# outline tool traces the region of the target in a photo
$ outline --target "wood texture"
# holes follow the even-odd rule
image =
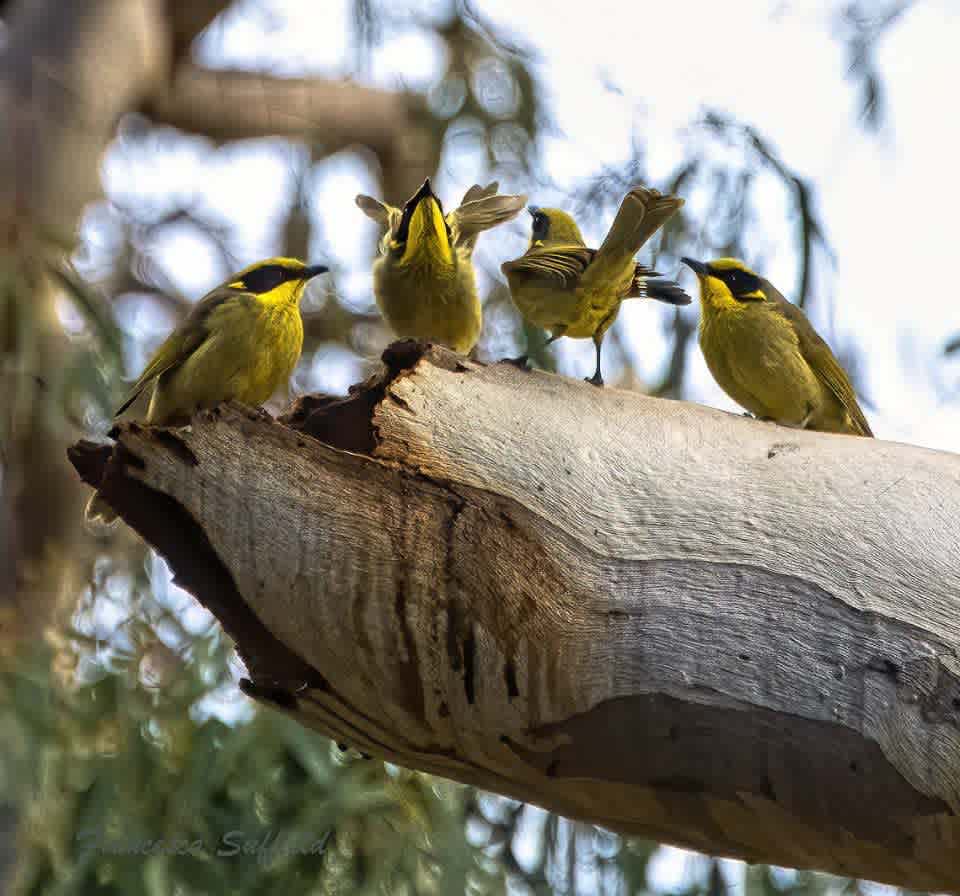
[[[789,430],[686,403],[665,401],[502,365],[487,367],[407,344],[388,351],[384,373],[340,401],[306,399],[281,422],[231,406],[200,415],[184,430],[124,427],[114,450],[77,446],[74,464],[170,561],[174,569],[235,636],[252,678],[246,689],[323,732],[375,755],[507,794],[625,832],[755,861],[821,869],[923,889],[960,890],[960,457],[881,441]],[[218,567],[218,587],[205,587],[196,567]],[[168,516],[158,523],[150,512],[155,500]]]

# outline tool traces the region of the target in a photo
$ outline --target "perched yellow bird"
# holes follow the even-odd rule
[[[683,199],[640,187],[627,194],[609,231],[599,249],[588,248],[573,217],[560,209],[529,207],[533,220],[531,242],[524,255],[502,265],[514,301],[523,316],[531,323],[551,331],[550,343],[562,336],[593,339],[596,351],[596,369],[589,382],[599,386],[603,384],[601,372],[601,347],[605,333],[614,322],[624,299],[647,297],[676,305],[688,305],[692,300],[673,282],[659,278],[657,272],[635,262],[634,256],[644,244],[683,204]]]
[[[682,261],[695,272],[700,282],[702,313],[698,340],[709,368],[720,386],[735,401],[761,419],[772,420],[782,425],[863,436],[873,435],[856,398],[850,380],[825,341],[816,332],[800,308],[789,302],[768,282],[736,259],[726,258],[704,263],[683,257]]]
[[[157,350],[115,414],[119,417],[148,389],[150,397],[144,422],[161,425],[189,419],[194,411],[231,400],[254,406],[262,404],[289,379],[300,356],[303,340],[303,324],[298,304],[308,279],[328,270],[324,265],[309,266],[293,258],[271,258],[245,268],[202,298]],[[115,515],[95,493],[86,507],[88,519],[102,516],[108,523]]]
[[[357,195],[356,204],[387,231],[380,244],[380,254],[373,266],[374,290],[377,303],[387,323],[397,336],[441,343],[465,355],[471,350],[479,338],[482,322],[481,305],[475,281],[472,254],[479,233],[513,219],[525,205],[526,196],[498,194],[498,184],[494,182],[485,187],[474,185],[467,191],[460,206],[445,216],[428,178],[401,210],[364,195]]]

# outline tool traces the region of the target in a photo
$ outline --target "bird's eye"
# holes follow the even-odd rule
[[[734,296],[741,296],[748,295],[755,292],[761,288],[761,283],[759,278],[751,272],[740,270],[730,270],[725,273],[724,279],[728,287]]]
[[[279,265],[265,265],[249,272],[244,276],[243,281],[245,288],[254,293],[262,293],[270,291],[289,279],[291,272]]]
[[[535,239],[545,239],[549,230],[549,220],[547,215],[542,212],[538,212],[534,215],[533,222],[533,235]]]

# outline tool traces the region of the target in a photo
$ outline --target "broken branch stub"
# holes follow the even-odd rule
[[[387,350],[383,372],[341,399],[305,398],[280,421],[231,405],[198,415],[187,429],[122,426],[113,450],[79,445],[72,456],[78,469],[169,562],[178,578],[232,633],[251,674],[247,690],[335,739],[393,761],[493,790],[619,831],[749,860],[816,868],[928,890],[960,890],[960,457],[882,441],[790,430],[682,402],[660,400],[500,364],[485,367],[436,348],[401,342]]]

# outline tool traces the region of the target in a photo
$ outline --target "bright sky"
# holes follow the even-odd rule
[[[960,80],[960,6],[950,0],[919,1],[881,45],[880,67],[888,92],[888,128],[880,137],[866,135],[854,125],[855,93],[844,79],[846,60],[829,27],[834,3],[743,0],[722,4],[685,0],[626,6],[618,0],[597,0],[544,14],[544,4],[477,0],[477,8],[539,50],[538,74],[546,86],[560,134],[545,139],[542,148],[553,180],[570,184],[626,159],[635,127],[645,136],[651,175],[665,176],[680,161],[683,130],[706,105],[725,110],[766,134],[790,166],[812,179],[838,265],[817,284],[833,301],[814,305],[814,321],[828,339],[854,340],[864,357],[870,420],[879,436],[960,452],[960,360],[942,361],[943,344],[960,331],[960,306],[949,280],[960,188],[954,171],[960,137],[960,120],[951,90]],[[172,197],[190,197],[238,227],[237,253],[242,264],[274,252],[294,153],[280,141],[259,141],[216,151],[200,140],[181,139],[161,152],[143,152],[118,143],[103,168],[110,197],[165,207]],[[203,61],[216,66],[260,66],[275,72],[340,75],[349,69],[349,21],[344,0],[271,0],[248,5],[206,36]],[[316,260],[334,261],[341,269],[340,288],[359,306],[371,304],[369,266],[374,227],[352,204],[355,193],[377,191],[361,164],[345,154],[326,162],[312,182],[310,201],[322,213]],[[410,25],[375,52],[369,82],[429,87],[443,70],[440,49]],[[782,197],[771,192],[756,208],[760,227],[747,244],[758,248],[748,262],[764,258],[764,273],[789,295],[797,269]],[[158,255],[180,289],[196,298],[226,275],[216,257],[185,230],[169,233]],[[640,302],[625,304],[617,327],[641,374],[653,380],[665,356],[664,308]],[[339,352],[325,354],[304,386],[343,391],[362,374],[355,356]],[[482,238],[479,256],[491,269],[523,250],[526,221]],[[714,384],[697,349],[690,354],[689,393],[695,401],[737,410]],[[460,156],[439,177],[442,194],[450,201],[486,173]],[[564,372],[583,377],[593,369],[590,342],[562,340],[558,349]],[[663,851],[651,868],[656,883],[663,888],[681,886],[685,861],[679,851]],[[404,9],[428,16],[435,3],[414,1],[389,7],[397,18]],[[620,86],[622,95],[603,88],[604,80]],[[524,191],[525,184],[503,183],[504,189]],[[696,287],[686,272],[683,282],[693,292]],[[551,196],[530,197],[547,205]],[[696,303],[683,313],[698,315]]]

